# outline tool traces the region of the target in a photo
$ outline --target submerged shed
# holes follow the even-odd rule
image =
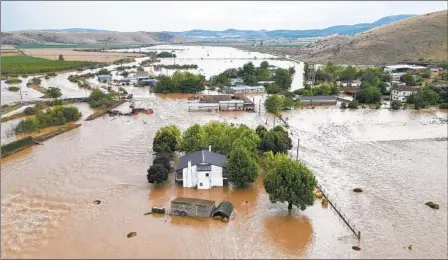
[[[222,201],[214,210],[212,216],[215,219],[220,219],[225,222],[227,222],[230,218],[234,210],[234,207],[232,203],[228,201]]]

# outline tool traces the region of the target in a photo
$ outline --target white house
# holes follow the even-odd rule
[[[208,150],[202,150],[187,154],[181,157],[176,168],[176,175],[175,180],[183,183],[183,187],[202,189],[210,189],[213,187],[223,186],[223,181],[228,178],[223,176],[223,169],[225,169],[226,160],[226,156],[212,152],[211,151],[211,146]]]
[[[398,87],[398,88],[391,91],[391,100],[397,100],[403,102],[405,102],[408,96],[409,96],[418,92],[416,88],[406,87]]]

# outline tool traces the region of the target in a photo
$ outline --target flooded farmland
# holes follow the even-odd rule
[[[154,115],[139,114],[131,117],[105,117],[83,122],[81,127],[63,134],[2,160],[1,183],[2,213],[1,224],[1,257],[6,258],[424,258],[447,258],[447,113],[439,110],[419,112],[411,110],[397,111],[360,109],[355,111],[341,110],[337,107],[295,110],[283,113],[290,125],[294,145],[290,155],[296,157],[297,138],[300,138],[299,156],[315,173],[319,182],[362,234],[360,243],[331,207],[325,208],[317,199],[315,205],[302,212],[295,210],[288,216],[287,204],[271,204],[260,179],[247,189],[236,189],[227,186],[210,190],[185,189],[173,183],[173,174],[165,186],[157,187],[147,184],[146,171],[153,160],[152,141],[156,131],[162,126],[174,124],[184,130],[191,124],[220,120],[232,123],[243,123],[252,127],[267,123],[267,127],[273,127],[273,117],[265,113],[223,112],[188,112],[186,95],[173,95],[161,96],[149,93],[148,88],[128,88],[137,98],[144,98],[154,106]],[[144,214],[153,206],[169,207],[169,201],[177,196],[199,197],[218,201],[229,200],[236,206],[235,220],[225,223],[209,219],[205,220]],[[441,205],[439,210],[433,210],[423,204],[431,200]],[[266,97],[253,95],[256,105]],[[83,117],[88,116],[89,108],[82,105]],[[352,193],[354,187],[362,187],[364,193]],[[127,238],[128,232],[137,232],[137,237]],[[352,245],[360,245],[361,251],[352,251]],[[93,200],[102,200],[100,205],[93,204]]]

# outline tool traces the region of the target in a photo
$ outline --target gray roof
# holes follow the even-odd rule
[[[209,200],[200,199],[183,197],[177,197],[171,201],[171,203],[186,204],[194,205],[207,206],[213,206],[215,205],[215,201]]]
[[[337,99],[336,96],[300,96],[298,97],[302,100],[335,100]]]
[[[208,164],[217,166],[221,167],[225,167],[226,161],[226,156],[212,152],[210,152],[207,150],[200,150],[202,151],[198,151],[191,153],[187,154],[183,156],[179,159],[179,162],[176,167],[176,170],[183,169],[188,167],[188,161],[191,161],[191,166],[202,164]]]

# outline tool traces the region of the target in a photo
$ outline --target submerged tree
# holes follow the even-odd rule
[[[264,180],[264,186],[269,196],[271,202],[288,202],[288,209],[291,210],[293,205],[297,206],[301,210],[305,210],[307,206],[312,206],[315,200],[314,189],[317,183],[313,173],[302,163],[298,161],[294,161],[290,160],[286,161],[282,160],[271,170],[266,173]]]
[[[244,186],[255,181],[258,175],[258,169],[255,160],[251,157],[250,152],[241,146],[238,146],[231,151],[226,164],[227,165],[226,170],[229,176],[229,180],[233,183],[238,186]]]
[[[157,131],[156,135],[153,141],[153,149],[156,153],[160,154],[171,155],[179,148],[181,137],[181,133],[179,129],[175,126],[173,125],[169,125],[171,126],[166,126],[161,128]]]
[[[155,183],[159,184],[167,180],[168,178],[168,174],[169,170],[165,168],[162,164],[153,164],[147,171],[147,177],[148,183]]]
[[[197,124],[193,124],[183,133],[182,137],[181,150],[187,153],[197,151],[202,149],[206,146],[205,141],[205,132],[203,128],[199,125]]]

